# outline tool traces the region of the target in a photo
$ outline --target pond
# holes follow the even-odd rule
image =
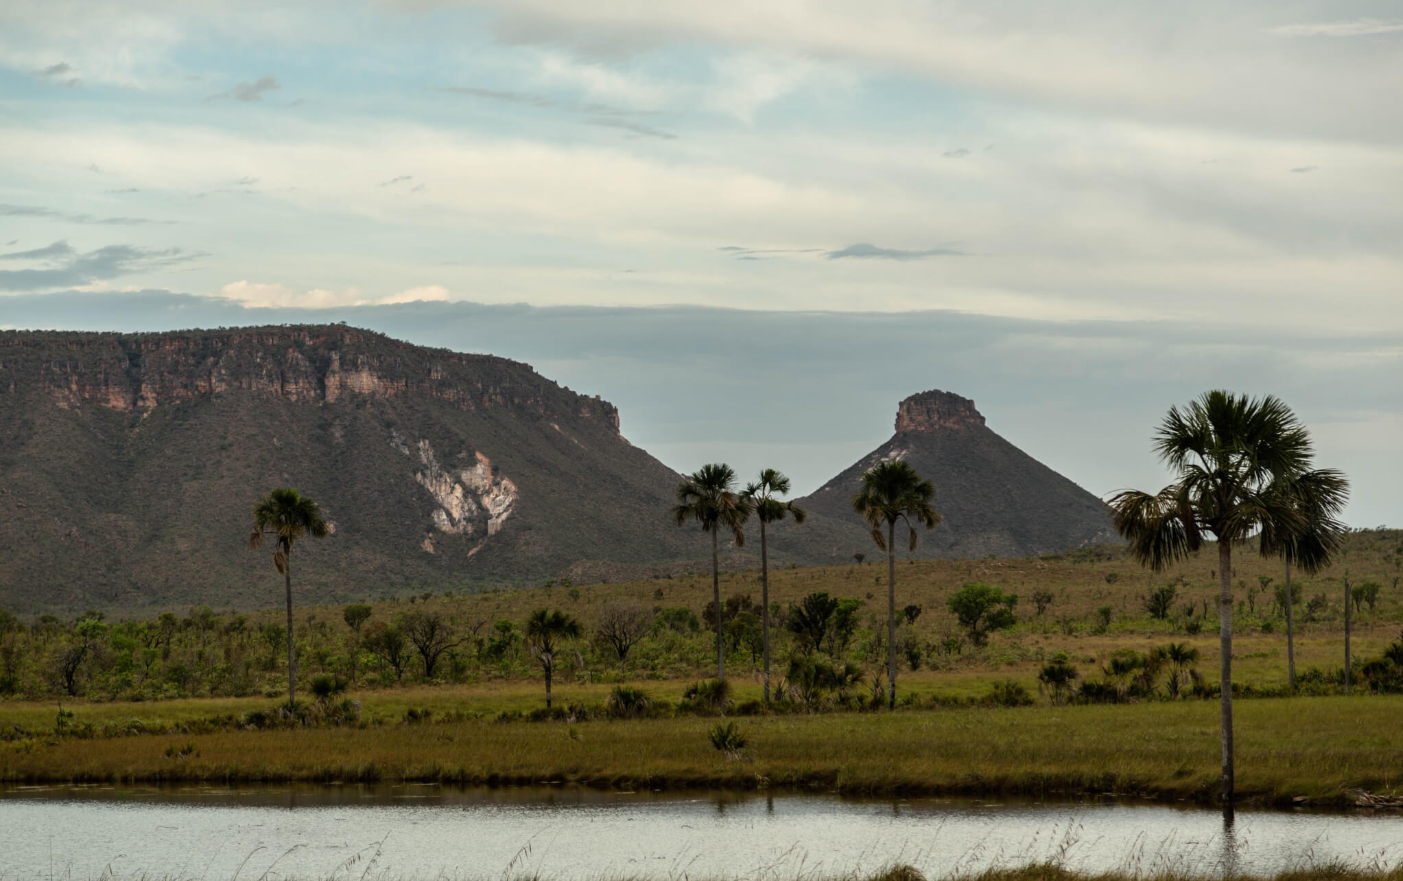
[[[1219,813],[1201,808],[1118,802],[1045,802],[951,799],[852,799],[830,795],[706,793],[604,792],[570,788],[466,789],[385,784],[378,786],[183,788],[103,787],[13,787],[0,790],[0,879],[161,877],[203,879],[482,877],[538,873],[546,879],[819,876],[904,862],[933,875],[1052,859],[1077,870],[1173,871],[1213,878],[1228,872],[1267,873],[1339,860],[1365,866],[1403,864],[1403,815],[1359,812],[1240,811],[1229,829]]]

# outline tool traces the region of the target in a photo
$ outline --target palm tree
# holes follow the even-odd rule
[[[907,462],[896,460],[882,462],[865,472],[861,479],[861,487],[851,500],[852,507],[869,526],[874,543],[888,554],[888,655],[889,706],[894,710],[896,693],[895,584],[895,528],[898,521],[905,520],[909,530],[909,548],[914,551],[918,543],[917,523],[931,530],[943,520],[933,506],[936,490],[933,482],[923,479]]]
[[[296,669],[294,645],[292,588],[290,569],[290,554],[295,543],[305,536],[322,538],[329,534],[330,529],[316,502],[291,488],[277,488],[259,499],[253,510],[253,529],[248,540],[249,549],[257,549],[262,545],[265,535],[273,536],[275,544],[273,559],[275,568],[285,579],[288,661],[288,685],[289,707],[294,704]]]
[[[1313,575],[1339,550],[1344,528],[1334,515],[1343,506],[1347,492],[1347,483],[1338,472],[1331,470],[1309,471],[1278,483],[1276,491],[1287,496],[1297,508],[1304,521],[1303,528],[1263,547],[1264,553],[1272,552],[1282,557],[1285,563],[1285,607],[1288,648],[1288,684],[1294,690],[1296,682],[1294,659],[1291,570],[1293,563]]]
[[[1200,550],[1207,532],[1216,539],[1219,559],[1222,757],[1222,797],[1230,810],[1234,794],[1231,659],[1233,597],[1231,590],[1233,545],[1257,537],[1263,556],[1289,555],[1299,566],[1315,569],[1327,564],[1339,543],[1338,513],[1347,497],[1347,481],[1338,471],[1310,471],[1313,452],[1308,432],[1284,403],[1271,395],[1257,399],[1218,390],[1205,393],[1183,409],[1171,407],[1153,441],[1160,459],[1176,473],[1177,480],[1156,494],[1126,490],[1111,499],[1116,529],[1127,539],[1133,558],[1157,571]]]
[[[718,681],[724,682],[724,648],[722,630],[723,611],[719,591],[719,531],[724,529],[732,533],[737,546],[744,546],[743,527],[752,509],[751,502],[735,492],[736,474],[730,466],[723,464],[707,464],[691,475],[676,488],[677,504],[671,509],[670,516],[677,526],[685,526],[688,521],[696,521],[712,538],[712,566],[718,670]]]
[[[563,641],[568,638],[579,638],[582,629],[576,620],[560,610],[550,611],[539,609],[532,613],[527,623],[526,638],[531,651],[543,668],[545,679],[547,710],[552,706],[552,684],[557,654]]]
[[[742,494],[742,498],[752,504],[760,526],[762,574],[762,633],[764,700],[767,704],[771,699],[770,678],[770,644],[769,640],[770,610],[768,591],[767,524],[781,521],[791,514],[796,524],[803,524],[808,514],[792,501],[780,502],[774,495],[788,495],[791,486],[790,480],[776,469],[762,469],[758,481],[748,484]]]

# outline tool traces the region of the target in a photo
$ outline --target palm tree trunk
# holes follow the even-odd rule
[[[1351,622],[1351,608],[1352,602],[1350,581],[1347,573],[1343,580],[1344,588],[1344,645],[1345,656],[1344,667],[1344,684],[1347,694],[1351,686],[1351,646],[1350,642]]]
[[[1291,586],[1291,566],[1288,558],[1285,562],[1285,609],[1288,647],[1288,685],[1294,691],[1296,683],[1294,660],[1293,608],[1293,598]]]
[[[719,592],[719,560],[717,527],[712,529],[712,542],[713,586],[715,613],[714,622],[716,631],[718,672],[718,681],[724,682],[724,651],[722,633],[722,622],[723,612]]]
[[[1219,556],[1220,608],[1220,694],[1222,737],[1222,797],[1225,809],[1231,811],[1234,798],[1234,761],[1231,673],[1232,651],[1232,623],[1233,601],[1231,586],[1231,541],[1220,536],[1218,543]]]
[[[545,677],[546,697],[546,708],[549,710],[552,706],[552,670],[553,662],[543,664]]]
[[[762,639],[763,661],[763,701],[768,704],[771,698],[770,681],[769,611],[768,590],[768,574],[766,524],[762,517],[760,523],[761,554],[762,560]]]
[[[288,684],[289,708],[293,707],[295,700],[295,684],[296,670],[293,627],[293,610],[292,591],[290,573],[290,548],[288,548],[284,565],[285,583],[287,630],[288,652]]]
[[[889,652],[888,665],[889,687],[889,709],[895,710],[896,681],[895,619],[894,612],[894,585],[895,577],[894,554],[894,532],[895,520],[889,523],[888,549],[888,577],[889,597],[888,634]]]

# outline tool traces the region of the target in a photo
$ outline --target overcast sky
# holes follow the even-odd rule
[[[1097,494],[1163,479],[1149,458],[1149,433],[1165,409],[1212,385],[1283,395],[1314,427],[1323,463],[1348,468],[1356,484],[1351,523],[1403,525],[1403,25],[1403,6],[1390,2],[1035,2],[534,0],[305,3],[13,0],[0,4],[0,326],[144,329],[265,321],[348,320],[421,342],[526,359],[548,376],[621,405],[626,435],[681,470],[724,457],[747,471],[774,463],[808,491],[889,436],[897,399],[935,387],[974,396],[994,428]]]

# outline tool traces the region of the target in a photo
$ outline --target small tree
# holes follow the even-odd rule
[[[1077,668],[1071,664],[1068,655],[1060,652],[1055,655],[1052,663],[1043,667],[1039,675],[1039,683],[1050,692],[1049,696],[1053,704],[1058,704],[1071,695],[1073,683],[1079,676]]]
[[[401,630],[397,627],[382,621],[373,622],[366,630],[363,641],[367,650],[380,661],[382,667],[387,666],[393,669],[397,680],[402,678],[403,672],[407,657],[406,652],[408,644]]]
[[[1019,600],[1016,594],[1005,595],[1000,588],[980,583],[967,583],[954,595],[947,600],[947,606],[966,630],[972,642],[978,645],[986,644],[989,632],[1012,627],[1017,621],[1013,610]]]
[[[791,606],[786,626],[789,631],[794,634],[801,651],[810,652],[821,648],[838,607],[838,600],[831,598],[827,592],[814,592],[805,597],[798,605]]]
[[[582,634],[578,621],[562,611],[540,609],[532,613],[527,623],[526,639],[532,653],[544,671],[546,694],[546,706],[548,710],[552,705],[552,684],[558,656],[564,641],[569,638],[577,638]]]
[[[349,628],[359,637],[362,627],[372,614],[372,606],[365,604],[350,604],[343,609],[343,619]]]
[[[1045,613],[1047,609],[1055,600],[1055,595],[1049,590],[1040,588],[1034,590],[1031,597],[1035,607],[1035,612],[1037,616],[1042,617]]]
[[[626,600],[608,603],[602,610],[595,632],[596,641],[614,654],[620,662],[622,675],[625,669],[627,654],[652,630],[653,616],[639,602]]]
[[[425,680],[431,679],[441,656],[461,643],[462,639],[454,639],[453,629],[440,613],[415,610],[408,613],[403,617],[402,628],[421,657]]]

